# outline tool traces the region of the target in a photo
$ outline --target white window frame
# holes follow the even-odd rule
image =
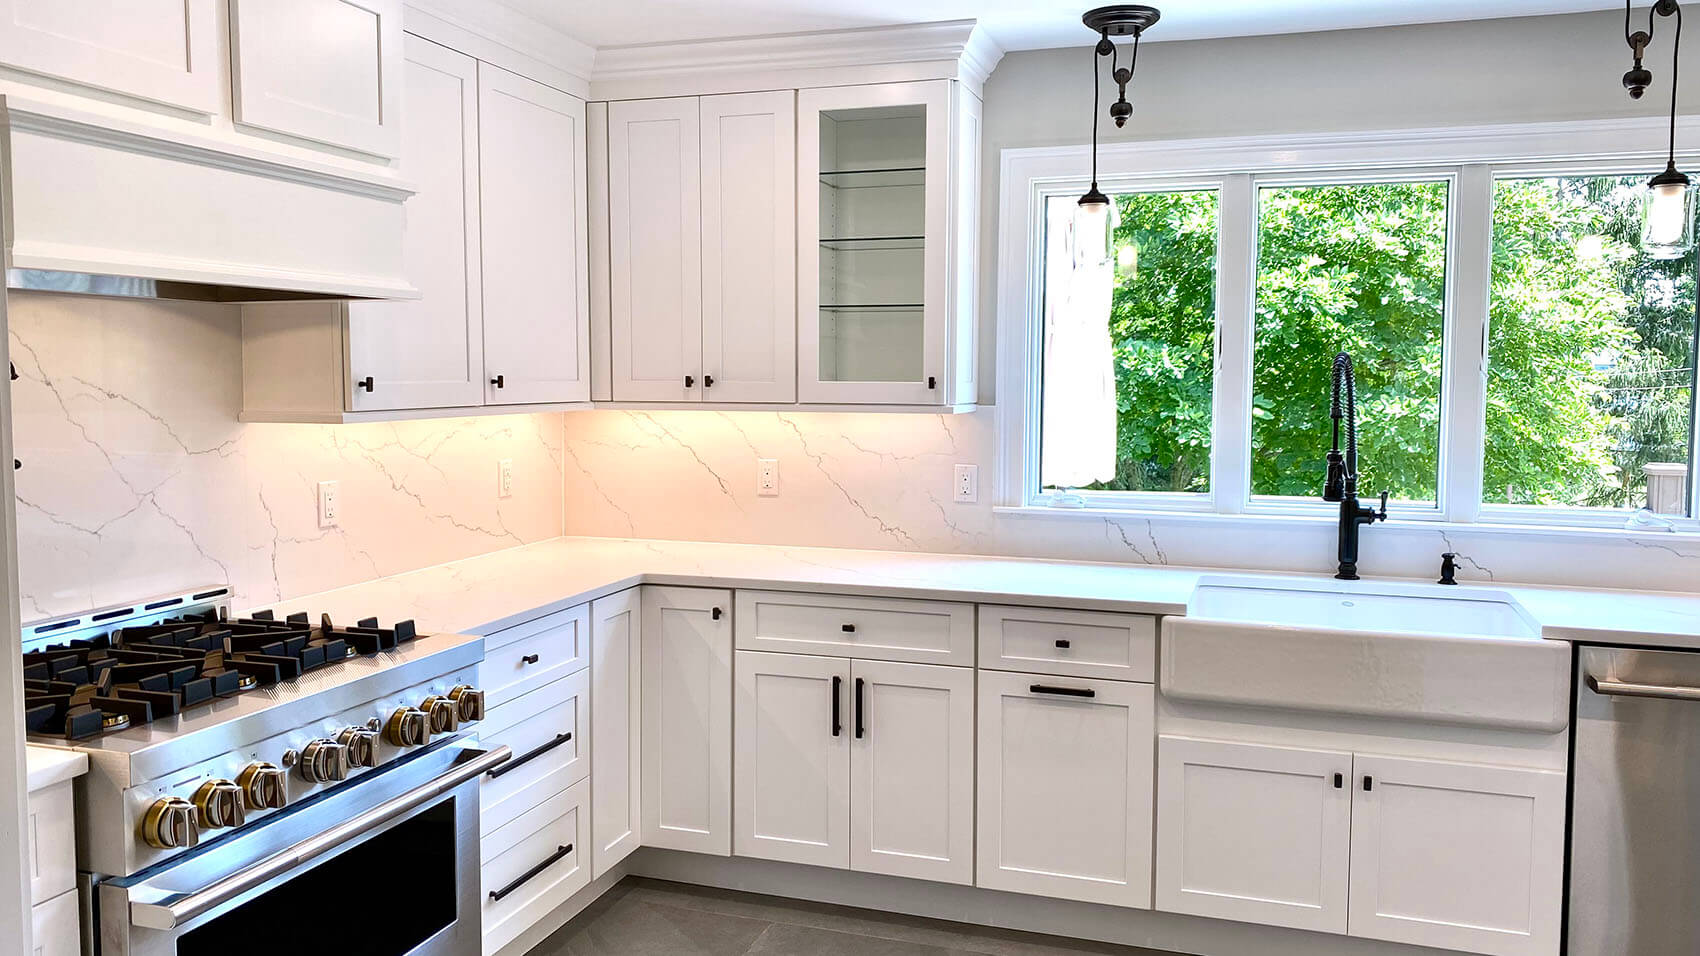
[[[1133,492],[1084,493],[1085,509],[1057,509],[1037,490],[1045,203],[1053,196],[1077,196],[1084,191],[1091,157],[1088,145],[1005,149],[1001,156],[997,341],[1000,515],[1102,517],[1107,513],[1263,516],[1266,520],[1333,520],[1334,506],[1320,502],[1322,446],[1318,447],[1317,501],[1257,498],[1250,496],[1251,400],[1258,189],[1267,186],[1444,179],[1450,183],[1437,503],[1393,503],[1393,518],[1449,525],[1622,529],[1627,515],[1623,510],[1499,505],[1481,503],[1494,183],[1499,179],[1527,175],[1587,175],[1663,168],[1669,121],[1650,118],[1294,136],[1270,136],[1101,145],[1098,180],[1105,193],[1214,189],[1219,196],[1212,462],[1209,493]],[[1679,165],[1692,169],[1700,155],[1700,117],[1680,117],[1678,124]],[[1691,515],[1700,516],[1700,481],[1692,481]],[[1680,531],[1700,532],[1700,519],[1674,521]]]

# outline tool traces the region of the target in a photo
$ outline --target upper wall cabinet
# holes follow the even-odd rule
[[[242,126],[310,140],[390,159],[399,155],[402,54],[402,0],[294,0],[288,4],[272,0],[232,0],[231,11],[234,120]]]
[[[488,404],[575,402],[590,399],[585,103],[576,97],[485,64],[480,66],[479,102],[485,358]]]
[[[109,92],[152,101],[208,115],[221,109],[220,0],[0,0],[0,63]]]
[[[949,79],[803,90],[798,96],[799,244],[800,399],[812,403],[944,405],[974,401],[974,276],[976,267],[980,100]]]
[[[617,401],[783,403],[795,401],[795,195],[793,186],[795,119],[794,93],[785,91],[618,102],[609,107],[608,154],[612,398]]]

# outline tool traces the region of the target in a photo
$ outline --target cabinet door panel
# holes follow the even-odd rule
[[[486,400],[490,405],[588,401],[589,397],[588,213],[586,203],[585,103],[574,96],[480,63],[480,139]]]
[[[1355,760],[1351,848],[1350,933],[1355,936],[1502,956],[1549,956],[1558,952],[1563,866],[1565,779],[1561,773],[1362,755]]]
[[[696,98],[612,102],[609,109],[610,297],[612,357],[612,398],[617,401],[699,401],[703,399],[702,338],[702,210],[699,107]]]
[[[219,0],[0,0],[0,63],[114,93],[150,100],[210,115],[220,110],[222,86]]]
[[[1245,745],[1164,735],[1158,742],[1156,906],[1159,910],[1336,933],[1346,931],[1348,843],[1351,820],[1351,754]]]
[[[850,866],[855,870],[968,885],[973,881],[974,670],[968,668],[857,660],[852,662],[848,725],[851,739]]]
[[[231,4],[235,116],[239,124],[389,158],[399,155],[402,46],[402,0],[295,0],[287,4],[268,0],[236,0]]]
[[[404,247],[407,279],[422,293],[418,300],[350,303],[348,307],[349,408],[360,410],[477,406],[484,398],[482,320],[479,262],[478,69],[476,60],[411,35],[406,38],[404,153],[400,169],[419,191],[407,201]],[[353,385],[372,378],[371,390]]]
[[[702,333],[704,400],[720,402],[792,402],[796,396],[795,195],[795,93],[786,91],[703,97],[700,102],[702,199]]]
[[[591,603],[591,692],[593,875],[599,877],[641,844],[642,827],[641,644],[641,592],[635,588]]]
[[[731,852],[732,728],[732,670],[731,593],[723,590],[645,586],[642,608],[643,845],[728,856]]]
[[[735,795],[734,853],[741,856],[843,868],[848,866],[850,733],[847,721],[849,662],[833,658],[740,651],[736,652],[735,729]]]
[[[1150,908],[1151,886],[1153,687],[1143,684],[982,671],[978,674],[979,754],[977,886],[1137,908]],[[1048,694],[1038,687],[1072,689],[1077,695]]]

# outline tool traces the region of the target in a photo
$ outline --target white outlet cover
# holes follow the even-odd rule
[[[513,495],[513,462],[511,458],[503,458],[498,461],[498,480],[497,493],[499,498],[507,498]]]
[[[318,482],[317,489],[318,493],[317,504],[319,528],[327,528],[340,524],[340,501],[339,482],[332,480]]]
[[[954,470],[954,500],[959,503],[977,503],[977,464],[956,464]]]
[[[758,462],[757,477],[757,495],[762,496],[779,496],[779,461],[775,458],[759,458]]]

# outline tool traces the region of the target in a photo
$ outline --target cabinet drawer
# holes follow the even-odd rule
[[[73,793],[71,781],[66,781],[29,793],[27,812],[28,853],[32,903],[42,903],[74,889],[76,873],[73,814]]]
[[[1035,672],[1079,677],[1154,682],[1156,647],[1156,618],[1148,616],[1052,609],[981,605],[978,612],[979,666],[985,669]]]
[[[494,709],[479,727],[479,738],[485,745],[507,745],[514,751],[511,760],[483,779],[480,795],[482,829],[487,833],[588,776],[590,765],[590,743],[588,737],[589,671],[582,671]]]
[[[974,659],[973,606],[968,604],[807,593],[738,591],[735,598],[734,630],[738,649],[786,652],[907,662],[972,666]]]
[[[485,837],[482,844],[482,894],[483,952],[491,955],[587,885],[590,879],[588,844],[588,781],[583,781]]]
[[[32,956],[79,956],[81,949],[78,895],[73,889],[44,902],[36,904],[32,910]]]
[[[588,666],[589,607],[587,603],[492,633],[486,637],[486,657],[480,668],[480,678],[489,706],[496,706]]]

